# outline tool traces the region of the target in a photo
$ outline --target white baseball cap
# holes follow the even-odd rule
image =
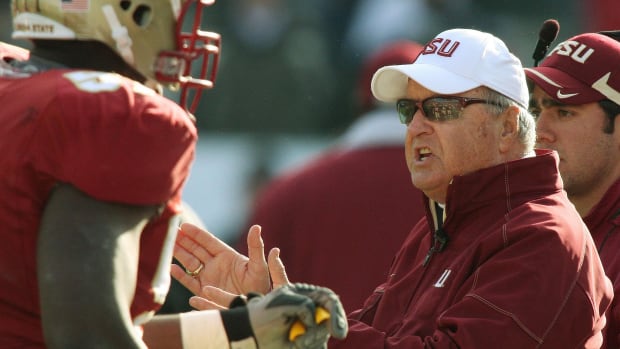
[[[461,93],[480,86],[485,86],[502,94],[518,103],[524,108],[528,108],[529,96],[525,74],[520,60],[510,53],[504,42],[491,34],[471,29],[451,29],[441,33],[428,43],[414,62],[410,64],[400,65],[393,65],[380,68],[374,75],[371,84],[371,90],[377,99],[386,102],[393,102],[406,96],[407,82],[409,78],[435,93],[448,95]]]

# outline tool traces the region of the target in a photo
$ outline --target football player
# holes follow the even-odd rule
[[[227,311],[212,311],[153,317],[164,300],[170,283],[169,272],[181,205],[181,193],[193,159],[197,133],[192,117],[202,90],[213,88],[220,52],[220,35],[202,28],[202,13],[214,0],[12,0],[13,38],[31,40],[31,51],[0,42],[0,286],[0,348],[136,348],[153,347],[215,348],[239,345],[246,347],[323,347],[330,331],[341,337],[346,328],[333,332],[333,324],[342,319],[342,308],[336,296],[326,289],[303,285],[286,285],[263,297],[255,297]],[[301,336],[288,339],[289,327],[296,318],[308,328]],[[315,304],[327,309],[330,317],[325,325],[314,324]],[[179,90],[179,104],[161,95],[162,86]],[[196,276],[202,268],[187,272]]]

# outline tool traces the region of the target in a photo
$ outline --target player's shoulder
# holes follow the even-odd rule
[[[197,130],[188,113],[175,102],[157,93],[145,85],[115,73],[72,69],[51,69],[14,82],[10,93],[17,95],[28,95],[29,105],[37,111],[39,123],[47,125],[63,125],[62,129],[71,130],[75,134],[87,134],[102,139],[113,139],[123,134],[131,133],[136,142],[152,144],[156,142],[166,142],[175,143],[182,139],[197,139]],[[93,135],[92,130],[98,130]]]
[[[52,69],[39,74],[39,78],[43,80],[52,80],[56,82],[57,86],[57,95],[61,97],[71,98],[72,97],[99,99],[126,98],[129,96],[136,97],[141,97],[154,100],[158,102],[163,102],[162,98],[152,89],[136,81],[116,73],[90,70],[70,69]]]
[[[51,70],[41,74],[40,78],[45,81],[53,81],[54,100],[67,112],[74,110],[83,112],[87,111],[92,117],[100,116],[110,118],[117,116],[126,119],[143,119],[148,116],[149,122],[174,120],[174,122],[189,120],[187,112],[171,100],[159,94],[154,90],[139,82],[115,73],[83,70]]]

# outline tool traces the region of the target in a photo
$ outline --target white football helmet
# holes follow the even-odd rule
[[[219,34],[201,29],[203,9],[213,4],[215,0],[12,0],[13,28],[12,38],[17,39],[79,40],[95,40],[103,43],[116,52],[126,62],[149,80],[158,82],[169,88],[180,88],[180,104],[192,112],[196,109],[201,89],[211,89],[214,84],[220,55],[221,39]],[[190,31],[182,30],[185,24]]]

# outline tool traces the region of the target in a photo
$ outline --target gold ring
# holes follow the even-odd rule
[[[188,270],[188,269],[185,270],[186,274],[192,277],[194,277],[198,276],[198,275],[203,268],[204,266],[205,265],[201,263],[198,268],[193,271]]]

